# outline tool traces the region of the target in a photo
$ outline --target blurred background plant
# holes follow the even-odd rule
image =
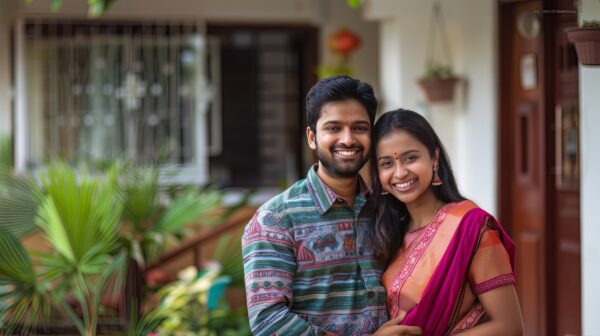
[[[0,285],[9,290],[0,299],[4,305],[0,312],[0,317],[6,324],[6,335],[18,329],[25,333],[34,326],[48,322],[52,308],[59,308],[70,318],[81,335],[95,335],[101,298],[111,278],[123,269],[125,255],[118,250],[119,222],[123,209],[123,203],[117,196],[112,182],[117,176],[110,174],[94,178],[83,172],[78,175],[64,163],[58,162],[49,166],[46,172],[40,174],[41,188],[34,182],[4,171],[6,184],[2,189],[0,205],[0,254],[4,257],[0,266]],[[18,240],[35,228],[40,229],[51,249],[51,253],[38,253],[27,251]],[[14,200],[13,195],[23,196],[24,204]]]
[[[246,311],[243,309],[239,311],[232,311],[228,304],[223,300],[223,294],[226,288],[231,282],[231,277],[221,274],[221,266],[218,262],[206,263],[205,268],[198,270],[194,265],[184,269],[178,273],[178,280],[165,286],[158,292],[157,297],[159,301],[156,311],[162,316],[166,316],[159,325],[156,331],[158,335],[172,336],[197,335],[251,335],[248,323],[246,319]]]
[[[247,195],[228,207],[222,204],[223,192],[215,188],[191,186],[159,186],[159,166],[139,168],[129,164],[113,163],[108,169],[96,171],[84,165],[76,168],[59,161],[53,163],[35,179],[27,175],[19,175],[6,168],[0,169],[0,181],[4,181],[0,189],[0,253],[3,257],[0,263],[0,318],[7,333],[19,329],[25,333],[32,328],[43,328],[52,319],[68,316],[81,335],[96,335],[99,317],[107,312],[106,308],[121,309],[130,317],[129,331],[134,333],[142,329],[154,329],[161,314],[141,314],[152,306],[143,273],[144,268],[155,261],[169,246],[173,246],[202,227],[212,227],[220,224],[247,201]],[[239,246],[239,238],[228,234],[221,236],[213,257],[220,258],[229,277],[228,282],[244,283],[240,251],[224,252],[232,246]],[[37,233],[48,246],[45,252],[27,250],[20,241]]]
[[[328,64],[318,65],[317,74],[320,79],[338,75],[343,75],[352,76],[354,72],[354,68],[351,64],[351,57],[354,51],[360,47],[361,41],[360,36],[356,33],[346,28],[340,28],[329,37],[327,46],[329,51],[335,55],[335,62],[329,62]]]

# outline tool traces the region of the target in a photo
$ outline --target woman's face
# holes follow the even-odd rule
[[[431,157],[426,147],[408,132],[401,130],[394,130],[380,140],[376,147],[376,151],[378,174],[380,180],[384,191],[388,192],[402,202],[408,205],[414,202],[418,202],[423,196],[432,193],[431,184],[434,166],[437,162],[439,155],[439,151],[435,150],[435,158]]]

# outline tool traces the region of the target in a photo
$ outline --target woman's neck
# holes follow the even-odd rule
[[[435,215],[444,204],[441,200],[438,199],[432,191],[431,191],[426,194],[422,196],[419,200],[406,205],[411,219],[409,227],[409,232],[423,227],[428,225]]]

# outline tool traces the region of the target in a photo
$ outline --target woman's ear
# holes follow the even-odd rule
[[[439,161],[440,151],[439,147],[435,149],[434,154],[434,161],[436,166],[439,166]]]

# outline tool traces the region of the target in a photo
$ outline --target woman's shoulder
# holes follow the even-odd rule
[[[448,212],[453,215],[459,216],[461,217],[463,216],[470,211],[474,209],[481,209],[477,204],[470,200],[466,199],[461,201],[448,203],[446,207]]]

